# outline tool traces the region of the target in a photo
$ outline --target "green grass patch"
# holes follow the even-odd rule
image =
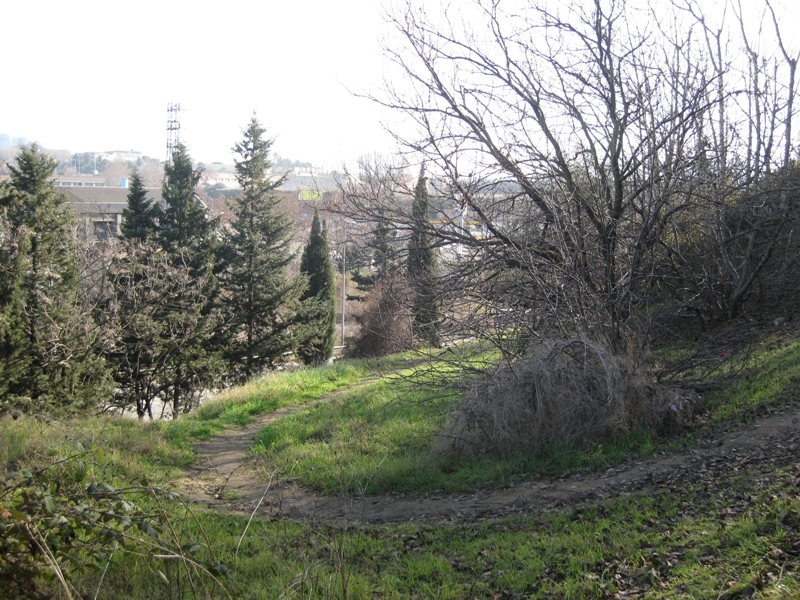
[[[163,428],[168,438],[177,444],[187,446],[190,439],[207,439],[228,428],[246,426],[255,415],[271,412],[284,407],[309,402],[344,388],[354,386],[372,377],[377,377],[396,369],[398,365],[407,363],[413,359],[404,354],[387,361],[365,360],[340,361],[332,365],[314,368],[303,368],[290,372],[274,372],[241,386],[222,392],[190,414],[176,421],[164,423]]]
[[[397,378],[374,383],[285,417],[265,428],[256,440],[254,451],[267,457],[270,463],[286,474],[299,477],[303,485],[327,493],[401,491],[427,489],[436,484],[429,480],[436,472],[430,468],[430,452],[434,438],[446,421],[447,412],[454,399],[451,391],[404,385]]]
[[[350,523],[333,526],[271,521],[226,515],[182,505],[178,499],[133,497],[158,528],[150,533],[132,527],[126,532],[151,544],[137,549],[111,548],[95,568],[81,568],[79,553],[63,566],[79,597],[116,598],[364,598],[585,598],[622,596],[652,598],[783,597],[800,597],[800,494],[800,464],[768,476],[743,473],[737,477],[631,496],[551,513],[465,523],[362,526]],[[651,435],[639,434],[589,450],[576,445],[553,448],[538,456],[459,458],[444,459],[431,451],[456,397],[442,388],[405,385],[399,377],[367,384],[282,419],[262,431],[260,449],[268,460],[312,488],[328,492],[453,491],[506,483],[535,474],[606,468],[635,453],[649,453],[662,447]],[[390,363],[341,364],[314,372],[278,374],[235,391],[177,423],[143,423],[127,419],[93,418],[44,422],[28,418],[0,418],[0,463],[5,473],[23,466],[34,470],[75,454],[80,458],[59,468],[83,486],[103,482],[120,490],[148,483],[166,488],[191,457],[187,440],[248,421],[254,414],[305,402],[364,381],[373,374],[411,366],[414,357],[401,357]],[[789,399],[796,391],[800,344],[793,342],[760,351],[738,383],[705,399],[715,420],[734,418]],[[166,557],[166,548],[178,548],[205,570]],[[42,589],[58,593],[56,582],[42,579]]]
[[[548,514],[460,523],[363,526],[352,524],[321,526],[255,519],[250,525],[236,556],[235,551],[247,523],[247,518],[199,512],[196,519],[175,520],[182,543],[212,546],[214,557],[232,576],[220,578],[233,597],[254,598],[417,598],[594,598],[614,596],[652,598],[716,598],[727,592],[732,597],[796,597],[800,592],[797,556],[800,539],[800,506],[795,481],[800,474],[797,466],[779,473],[769,484],[745,477],[676,489],[662,494],[636,495]],[[123,556],[116,560],[100,586],[100,598],[128,597],[134,599],[153,597],[193,597],[186,587],[180,592],[174,567],[165,583],[139,557]],[[95,590],[98,576],[86,579],[84,589]],[[225,597],[220,590],[211,590],[213,597]]]
[[[17,421],[5,416],[0,422],[0,468],[14,469],[16,465],[25,465],[29,468],[38,468],[49,463],[53,456],[66,456],[87,453],[99,459],[107,476],[119,476],[121,480],[151,478],[168,481],[176,468],[187,465],[193,457],[193,453],[172,443],[163,435],[162,426],[159,422],[143,423],[127,418],[105,416],[44,421],[24,416]]]
[[[484,366],[497,358],[493,350],[472,344],[451,351],[436,350],[434,355],[417,352],[391,357],[383,365],[384,369],[395,368],[397,376],[384,379],[342,394],[334,399],[304,409],[270,424],[258,436],[253,449],[255,453],[266,457],[271,467],[277,467],[282,474],[299,478],[301,485],[327,494],[405,492],[441,490],[450,491],[467,489],[508,480],[510,463],[506,460],[496,468],[487,460],[465,462],[455,466],[436,454],[436,437],[445,426],[451,410],[459,397],[456,391],[440,384],[443,376],[450,380],[463,379],[477,367]]]
[[[604,470],[637,455],[651,455],[654,451],[685,448],[694,444],[694,435],[662,440],[652,433],[636,431],[621,439],[589,448],[579,443],[555,445],[540,453],[524,453],[503,458],[481,455],[443,456],[436,452],[437,438],[458,398],[453,392],[433,385],[408,385],[402,377],[372,383],[281,419],[262,431],[254,450],[285,475],[299,478],[300,484],[321,493],[363,493],[455,491],[510,484],[531,477]],[[469,347],[466,358],[455,352],[439,352],[443,359],[419,370],[420,353],[399,354],[379,362],[349,361],[328,367],[275,374],[227,392],[183,420],[163,425],[169,438],[179,447],[188,450],[190,438],[208,438],[226,427],[246,424],[255,414],[272,411],[283,406],[301,404],[360,383],[372,375],[400,370],[407,376],[414,369],[417,381],[438,381],[442,374],[456,376],[464,364],[471,366],[496,359],[491,350]],[[800,366],[800,341],[760,349],[751,356],[751,366],[728,388],[707,395],[703,407],[712,414],[712,423],[745,415],[790,398],[796,392]]]
[[[618,441],[588,450],[577,444],[553,447],[540,454],[522,454],[503,458],[492,456],[448,456],[437,453],[437,435],[441,432],[458,397],[451,390],[404,383],[398,379],[389,379],[371,384],[287,416],[264,428],[257,438],[253,450],[284,475],[295,477],[304,487],[327,494],[362,494],[429,492],[439,490],[450,492],[507,484],[536,475],[561,475],[570,472],[604,469],[618,464],[633,454],[652,453],[658,445],[654,435],[636,432]]]
[[[708,393],[704,399],[704,406],[710,413],[712,420],[717,422],[735,418],[740,419],[759,414],[764,408],[796,400],[800,391],[800,341],[795,341],[769,344],[755,352],[747,369],[737,376],[735,381],[723,389]]]

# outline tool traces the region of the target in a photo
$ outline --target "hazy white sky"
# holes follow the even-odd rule
[[[381,0],[230,0],[212,3],[184,0],[139,0],[128,2],[101,0],[5,0],[0,9],[0,39],[3,61],[0,100],[0,133],[23,137],[53,149],[66,149],[76,152],[133,149],[158,158],[165,157],[167,105],[171,102],[181,103],[181,135],[196,162],[232,161],[231,149],[254,111],[276,141],[273,150],[284,157],[309,161],[328,168],[339,168],[345,160],[351,165],[362,154],[391,152],[395,145],[380,123],[397,120],[374,104],[350,93],[375,91],[382,81],[387,62],[381,52],[381,41],[392,33],[381,16]],[[794,0],[772,0],[785,16],[782,25],[795,42],[799,25]],[[463,0],[449,0],[450,11],[458,11]],[[703,0],[712,12],[721,0]],[[758,0],[741,0],[744,6],[762,3]],[[422,0],[436,5],[440,0]]]
[[[169,102],[181,103],[181,137],[195,160],[231,162],[231,150],[254,111],[276,141],[273,150],[283,156],[334,168],[365,153],[391,151],[393,142],[381,127],[379,107],[350,93],[374,89],[382,81],[383,63],[379,42],[385,31],[379,0],[285,0],[281,1],[231,0],[210,3],[184,0],[140,0],[125,3],[105,0],[30,0],[4,2],[0,12],[4,83],[0,101],[0,132],[41,143],[45,147],[76,152],[134,149],[159,158],[165,157],[167,108]]]

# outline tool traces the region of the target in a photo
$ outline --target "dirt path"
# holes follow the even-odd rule
[[[769,472],[773,467],[800,463],[800,410],[793,408],[770,415],[740,430],[727,430],[692,451],[658,456],[627,463],[601,474],[583,475],[553,480],[530,481],[505,488],[454,494],[397,495],[357,497],[336,497],[315,495],[300,488],[291,480],[271,480],[266,470],[246,457],[253,440],[263,426],[312,404],[306,404],[263,415],[246,428],[228,431],[213,439],[195,444],[199,461],[178,485],[192,499],[222,511],[250,513],[257,507],[257,513],[268,517],[325,522],[344,520],[364,522],[441,521],[463,521],[550,510],[563,506],[626,495],[638,490],[656,490],[691,483],[723,479],[744,471],[753,472],[756,477]],[[335,394],[314,402],[330,400]]]

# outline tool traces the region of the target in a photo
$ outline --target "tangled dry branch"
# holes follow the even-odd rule
[[[441,440],[439,450],[446,452],[471,452],[508,454],[523,449],[540,450],[557,443],[581,442],[587,444],[616,439],[635,430],[658,431],[686,423],[691,417],[692,399],[655,383],[631,359],[614,354],[603,346],[585,339],[575,339],[542,345],[530,356],[496,370],[474,385],[459,406]]]

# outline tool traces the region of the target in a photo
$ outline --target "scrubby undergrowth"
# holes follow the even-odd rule
[[[492,453],[506,455],[527,451],[540,452],[554,445],[581,443],[594,444],[617,440],[638,430],[660,433],[690,419],[693,402],[689,396],[657,384],[642,367],[629,358],[613,354],[600,344],[583,339],[546,343],[534,349],[531,355],[514,363],[498,368],[476,382],[458,406],[451,422],[441,437],[440,450],[446,452],[476,454]]]

